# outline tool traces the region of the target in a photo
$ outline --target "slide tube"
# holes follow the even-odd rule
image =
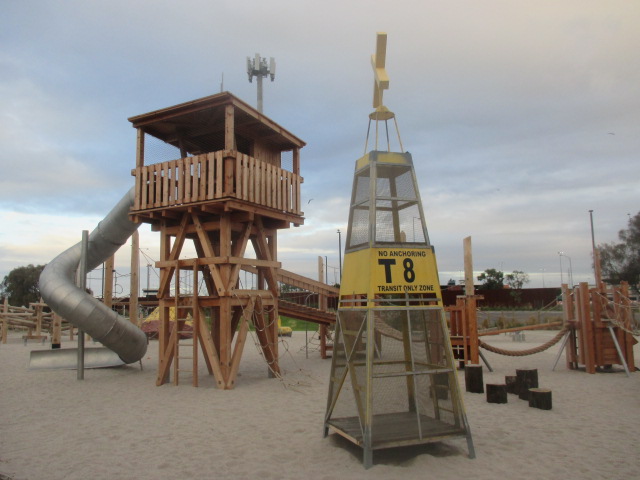
[[[98,300],[75,285],[75,277],[81,255],[81,241],[53,259],[44,269],[39,280],[40,295],[53,311],[106,347],[117,353],[121,360],[127,364],[138,361],[146,354],[147,344],[146,335],[126,318],[121,316]],[[131,222],[128,215],[134,199],[134,188],[132,188],[118,203],[90,234],[87,258],[87,271],[93,270],[110,257],[122,246],[138,227],[137,223]]]

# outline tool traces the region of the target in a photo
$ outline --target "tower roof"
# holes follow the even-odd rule
[[[189,153],[198,154],[206,151],[206,139],[213,134],[223,134],[225,126],[225,112],[228,105],[234,106],[235,131],[247,139],[258,140],[271,144],[280,151],[286,151],[305,146],[305,142],[269,118],[227,91],[221,93],[132,117],[128,119],[135,128],[140,128],[146,133],[177,147],[181,140]]]

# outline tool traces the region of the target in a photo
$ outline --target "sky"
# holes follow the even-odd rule
[[[301,154],[305,224],[279,233],[279,259],[287,270],[316,278],[318,256],[327,257],[329,283],[337,282],[339,239],[337,231],[346,232],[354,162],[363,155],[372,97],[373,76],[370,61],[378,31],[388,33],[386,69],[391,81],[383,102],[396,114],[404,148],[412,154],[431,242],[435,247],[441,282],[463,279],[463,238],[472,236],[475,275],[485,270],[524,271],[531,278],[528,287],[559,286],[560,281],[593,282],[591,220],[596,244],[618,242],[618,233],[640,209],[640,1],[593,0],[377,1],[234,0],[38,1],[0,0],[0,213],[0,279],[17,266],[46,263],[79,240],[83,229],[92,230],[134,183],[130,171],[135,165],[135,132],[127,118],[221,92],[221,87],[256,107],[256,83],[247,81],[246,56],[275,57],[277,65],[275,81],[264,83],[264,113],[307,143]],[[158,260],[158,235],[144,225],[140,229],[143,254],[141,284],[147,286],[146,264]],[[117,292],[128,291],[129,253],[125,247],[116,258]],[[148,268],[151,288],[156,278],[154,267]]]

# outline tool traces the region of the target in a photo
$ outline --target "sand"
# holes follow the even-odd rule
[[[19,333],[13,333],[8,343],[0,346],[0,479],[30,480],[47,479],[179,479],[202,478],[229,479],[389,479],[460,478],[488,479],[525,478],[600,479],[640,478],[640,463],[637,447],[640,436],[640,372],[627,377],[622,369],[593,375],[566,369],[563,355],[555,372],[550,371],[559,347],[528,357],[507,357],[485,352],[494,372],[484,371],[484,382],[502,382],[518,368],[538,368],[540,386],[553,389],[553,410],[547,411],[530,408],[527,402],[509,394],[508,404],[488,404],[483,394],[463,393],[478,458],[468,459],[465,439],[453,439],[423,446],[374,452],[374,467],[364,471],[361,462],[361,450],[336,435],[322,436],[330,360],[322,360],[313,344],[306,359],[304,332],[296,332],[281,344],[281,365],[285,373],[284,380],[267,378],[265,364],[249,337],[235,390],[216,390],[201,361],[201,387],[193,388],[188,380],[181,385],[156,387],[157,343],[152,340],[141,371],[139,365],[87,371],[83,381],[76,380],[76,371],[28,371],[29,351],[49,347],[32,341],[24,347]],[[555,332],[527,332],[525,342],[513,342],[510,335],[489,337],[488,342],[508,349],[529,348],[547,341]],[[464,393],[464,373],[457,374]],[[75,342],[64,341],[63,347],[75,347]]]

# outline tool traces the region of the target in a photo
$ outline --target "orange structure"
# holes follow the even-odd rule
[[[178,384],[180,372],[191,372],[193,385],[198,386],[198,358],[200,349],[218,388],[229,389],[234,387],[244,344],[250,324],[254,326],[262,352],[272,374],[279,374],[277,331],[278,305],[278,281],[277,230],[301,225],[304,220],[300,205],[300,149],[306,144],[294,135],[228,92],[224,92],[128,119],[137,130],[137,157],[134,171],[136,194],[131,216],[134,221],[148,223],[161,234],[159,294],[160,313],[158,386],[170,380],[173,365],[173,384]],[[257,289],[250,289],[240,282],[243,268],[257,272]],[[193,339],[181,340],[180,329],[188,314],[193,320]],[[169,312],[173,306],[178,313],[178,328],[169,329]],[[162,157],[158,152],[170,152]]]
[[[613,365],[622,365],[627,372],[635,372],[633,348],[636,342],[631,331],[632,326],[631,303],[629,297],[629,288],[626,282],[617,287],[606,287],[602,282],[598,287],[590,288],[587,283],[582,283],[571,291],[567,285],[562,285],[565,321],[570,326],[568,340],[566,344],[566,359],[568,368],[576,369],[582,364],[588,373],[595,373],[598,368],[607,368]]]
[[[458,362],[461,368],[469,364],[479,364],[480,357],[478,327],[477,322],[477,300],[483,298],[482,296],[470,295],[466,295],[457,297],[455,306],[444,307],[449,315],[449,322],[450,336],[454,357]]]

